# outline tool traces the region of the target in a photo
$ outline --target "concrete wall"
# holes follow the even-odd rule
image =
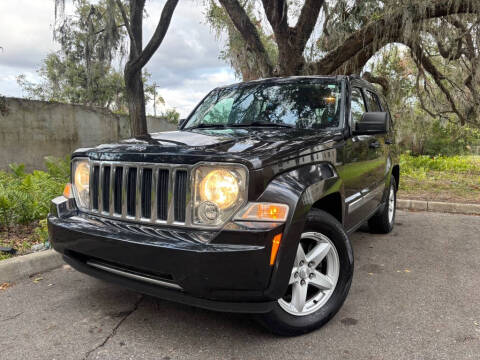
[[[44,156],[50,156],[63,157],[80,147],[87,147],[119,140],[130,136],[128,117],[116,115],[107,110],[85,106],[27,100],[16,98],[5,98],[7,113],[0,114],[0,169],[6,169],[10,163],[24,163],[28,170],[44,168]],[[149,132],[167,131],[176,129],[176,125],[170,123],[164,119],[149,117],[148,122]]]

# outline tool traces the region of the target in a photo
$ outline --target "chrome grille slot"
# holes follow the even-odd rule
[[[168,217],[168,198],[169,176],[169,171],[165,169],[159,169],[158,172],[157,200],[157,217],[159,220],[166,221]]]
[[[174,206],[174,220],[180,222],[185,222],[186,193],[187,189],[187,172],[183,170],[177,170],[175,176],[175,184],[174,195],[175,199]]]
[[[180,226],[186,226],[190,225],[191,198],[190,191],[191,168],[184,165],[177,165],[146,163],[130,163],[106,161],[91,161],[91,193],[91,207],[89,212],[104,217],[142,223],[161,224]]]
[[[114,210],[114,214],[122,214],[122,189],[123,167],[116,167],[114,173],[115,174],[114,179]]]
[[[137,168],[129,168],[128,170],[127,193],[127,215],[133,217],[137,216],[136,215],[136,196],[137,190],[136,186],[137,182]]]
[[[151,211],[152,203],[151,205],[152,191],[152,169],[144,168],[143,173],[141,187],[141,214],[142,218],[151,218]]]
[[[92,204],[92,208],[96,210],[100,209],[99,208],[98,202],[99,186],[99,166],[94,166],[93,169],[93,178],[92,183],[93,187],[92,192],[93,199]]]
[[[102,178],[102,189],[104,189],[103,193],[102,194],[102,208],[104,212],[109,212],[110,210],[110,173],[111,169],[110,166],[105,166],[103,167]]]

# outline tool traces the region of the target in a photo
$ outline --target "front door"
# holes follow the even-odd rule
[[[344,181],[345,199],[347,205],[345,223],[347,229],[357,225],[361,221],[365,218],[367,212],[371,210],[372,204],[367,195],[371,190],[375,188],[378,180],[376,170],[379,164],[376,156],[376,152],[372,150],[372,143],[376,137],[369,135],[361,135],[349,138],[346,142],[344,149],[344,163],[339,171],[341,176]],[[351,92],[350,117],[350,124],[352,129],[355,129],[356,123],[360,121],[363,115],[367,110],[364,98],[360,88],[354,87]]]

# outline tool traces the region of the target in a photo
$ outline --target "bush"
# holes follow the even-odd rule
[[[0,227],[7,228],[16,224],[25,224],[38,220],[45,219],[48,213],[51,199],[62,194],[63,189],[69,178],[69,164],[70,162],[68,158],[61,160],[48,157],[45,161],[47,171],[43,171],[35,170],[31,173],[26,173],[25,168],[23,164],[19,165],[15,164],[10,165],[11,172],[0,171]]]

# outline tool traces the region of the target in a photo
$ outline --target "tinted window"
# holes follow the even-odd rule
[[[367,90],[365,92],[365,96],[367,104],[368,111],[371,112],[378,112],[382,111],[377,97],[375,94]]]
[[[366,111],[364,100],[360,90],[361,89],[355,88],[352,89],[351,98],[351,111],[352,125],[355,130],[356,124],[356,123],[360,121],[361,120],[363,115]]]
[[[184,129],[204,125],[224,125],[225,127],[246,126],[253,123],[260,124],[267,124],[271,123],[291,126],[297,128],[324,129],[338,128],[340,126],[341,84],[331,80],[322,82],[302,82],[279,84],[267,84],[263,83],[215,90],[203,101],[190,118]]]

